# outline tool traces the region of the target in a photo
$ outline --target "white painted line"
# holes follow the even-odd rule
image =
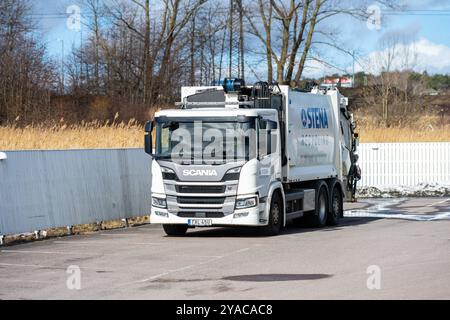
[[[205,255],[196,255],[184,254],[182,255],[165,255],[168,257],[182,257],[187,258],[191,257],[194,258],[223,258],[223,256]]]
[[[224,256],[234,255],[233,254],[245,252],[251,249],[249,248],[244,248],[239,250],[238,250],[230,253]]]
[[[189,265],[181,268],[169,270],[168,272],[161,273],[144,279],[127,283],[123,284],[124,285],[136,283],[142,283],[150,281],[155,280],[164,276],[168,275],[172,273],[178,272],[190,269],[196,266],[194,265]]]
[[[427,207],[432,207],[436,205],[445,203],[449,201],[450,201],[450,199],[446,199],[446,200],[441,201],[427,205]]]
[[[51,254],[60,255],[86,255],[86,253],[70,252],[63,252],[45,251],[36,251],[18,250],[1,250],[2,253],[11,253],[30,254],[48,254],[53,255]]]
[[[111,236],[116,237],[114,236],[121,237],[134,236],[138,236],[140,237],[145,236],[145,235],[138,233],[102,233],[99,235],[104,236]]]
[[[65,270],[67,268],[62,267],[52,266],[39,265],[23,264],[16,264],[4,263],[0,263],[0,266],[15,267],[19,267],[34,268],[38,268],[55,269],[61,269]]]
[[[105,241],[99,241],[93,240],[95,241],[55,241],[52,243],[59,244],[68,244],[72,245],[73,244],[78,245],[76,244],[85,245],[90,245],[94,244],[103,245],[117,245],[118,243],[119,242]],[[139,242],[122,242],[123,244],[130,245],[162,245],[162,243]]]
[[[132,282],[126,283],[124,285],[136,283],[141,283],[149,281],[155,280],[159,278],[169,274],[169,272],[165,272],[165,273],[158,274],[154,276],[144,279]]]
[[[30,283],[47,284],[48,286],[49,281],[30,280],[22,279],[18,279],[4,278],[0,278],[0,283],[5,282],[9,282],[26,283]]]
[[[232,255],[248,251],[251,248],[247,247],[249,248],[243,248],[229,253],[223,256],[213,258],[207,261],[202,262],[197,264],[191,265],[186,266],[181,268],[170,270],[166,272],[162,273],[143,279],[135,281],[120,284],[119,287],[125,286],[133,284],[149,282],[170,274],[183,271],[208,264],[219,260]]]
[[[399,219],[417,221],[429,221],[446,220],[450,220],[450,212],[445,212],[437,214],[429,215],[431,214],[406,214],[396,213],[388,214],[373,212],[360,212],[354,211],[356,212],[351,212],[345,213],[344,217],[349,217],[372,218],[378,218],[395,219]]]
[[[29,268],[48,269],[52,269],[67,270],[67,266],[50,266],[46,265],[28,264],[24,264],[4,263],[0,263],[0,266],[11,267],[18,267]],[[86,267],[81,267],[82,270],[94,271],[96,272],[100,269],[96,268]],[[114,272],[111,270],[101,270],[103,271],[110,272]]]
[[[169,271],[170,273],[183,271],[186,270],[190,269],[194,267],[194,265],[188,265],[188,266],[176,269],[170,270]]]

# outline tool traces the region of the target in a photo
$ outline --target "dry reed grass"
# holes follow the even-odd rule
[[[386,128],[377,123],[370,117],[364,117],[357,120],[358,126],[357,130],[360,134],[361,142],[366,143],[375,142],[450,142],[450,125],[448,121],[444,121],[441,117],[430,115],[425,115],[414,121],[410,121],[407,126]]]
[[[143,126],[132,120],[127,123],[114,121],[102,123],[98,121],[86,122],[76,125],[66,125],[62,119],[59,123],[48,125],[43,124],[20,127],[14,124],[0,126],[0,150],[6,151],[11,150],[69,149],[77,149],[124,148],[143,147]],[[450,124],[438,124],[438,119],[431,117],[423,117],[420,122],[414,123],[407,127],[401,128],[397,127],[383,128],[376,124],[369,117],[358,120],[359,125],[357,130],[360,134],[360,141],[364,143],[371,142],[450,142]]]
[[[15,125],[9,125],[0,127],[0,150],[28,150],[51,149],[67,149],[108,148],[122,148],[143,147],[143,136],[144,138],[143,126],[139,124],[134,120],[131,120],[127,123],[108,123],[110,122],[101,123],[98,121],[88,122],[83,122],[77,125],[66,125],[62,120],[59,124],[54,124],[50,126],[42,124],[36,125],[30,125],[22,128]]]
[[[430,127],[425,130],[421,130],[409,128],[362,128],[358,130],[360,135],[360,141],[364,143],[397,142],[450,142],[450,125],[437,128]]]

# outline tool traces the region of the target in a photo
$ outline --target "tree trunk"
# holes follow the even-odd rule
[[[310,23],[310,27],[308,31],[307,39],[306,39],[304,51],[301,58],[295,78],[295,85],[298,85],[300,81],[301,76],[303,73],[304,68],[309,51],[311,47],[313,37],[316,25],[317,17],[320,10],[322,4],[322,0],[316,0],[316,3],[315,8],[312,15]]]

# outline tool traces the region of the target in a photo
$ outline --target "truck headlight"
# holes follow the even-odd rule
[[[235,209],[244,209],[253,207],[257,206],[258,201],[256,196],[253,197],[241,199],[237,199],[236,202]]]
[[[161,171],[162,173],[163,179],[172,180],[177,180],[177,178],[176,174],[173,170],[169,168],[161,167]]]
[[[231,169],[226,172],[226,174],[240,173],[241,171],[241,167],[237,167],[232,169]]]
[[[154,197],[152,197],[152,206],[159,208],[165,209],[167,208],[167,204],[166,199]]]
[[[164,173],[174,174],[175,173],[172,169],[164,167],[161,167],[161,172]]]
[[[223,180],[226,181],[239,180],[241,169],[241,167],[235,167],[237,168],[233,168],[229,170],[228,170],[224,176]]]

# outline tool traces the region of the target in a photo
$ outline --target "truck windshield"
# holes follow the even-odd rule
[[[249,120],[244,122],[231,121],[227,122],[203,121],[177,121],[166,119],[164,121],[158,120],[156,128],[156,159],[176,162],[184,164],[223,164],[223,163],[248,161],[256,156],[256,147],[255,118],[246,118]]]

